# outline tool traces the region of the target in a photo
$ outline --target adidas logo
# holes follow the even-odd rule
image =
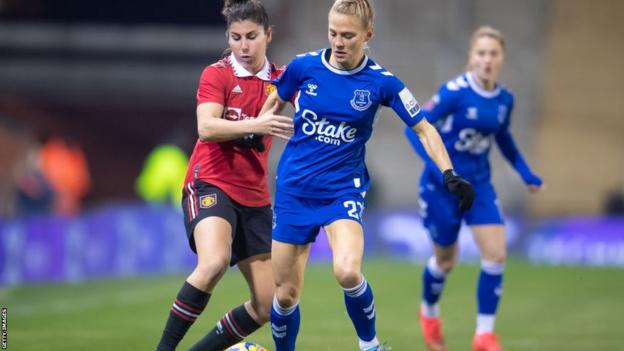
[[[238,85],[237,85],[232,89],[232,93],[241,93],[243,92],[240,86]]]

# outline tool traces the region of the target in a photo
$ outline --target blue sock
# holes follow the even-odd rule
[[[422,278],[423,288],[422,296],[423,302],[427,305],[424,307],[429,307],[429,312],[425,309],[421,312],[428,317],[438,317],[439,311],[433,306],[436,306],[440,298],[444,285],[446,277],[446,273],[438,266],[435,256],[432,256],[429,260],[423,272]]]
[[[376,316],[373,293],[371,287],[363,277],[362,282],[355,287],[347,289],[344,289],[344,296],[345,306],[355,328],[358,336],[361,341],[370,341],[374,339],[376,335],[375,324]]]
[[[490,261],[482,260],[477,292],[478,311],[479,315],[477,328],[479,332],[493,331],[494,317],[496,313],[499,301],[502,294],[502,280],[504,268],[504,264],[495,263]],[[479,322],[479,320],[483,320],[484,322]]]
[[[281,307],[274,296],[270,317],[271,325],[271,330],[277,351],[291,351],[295,350],[295,346],[300,324],[300,311],[298,303],[293,306],[286,308]]]

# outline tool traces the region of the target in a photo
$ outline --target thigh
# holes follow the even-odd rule
[[[332,249],[334,266],[349,267],[355,269],[360,270],[364,248],[363,230],[361,224],[357,221],[350,219],[339,219],[325,226],[325,229],[330,246]]]
[[[482,258],[491,262],[500,263],[504,262],[506,255],[505,230],[503,225],[474,225],[470,227],[481,254]]]
[[[248,207],[237,204],[235,204],[238,213],[236,230],[234,234],[232,249],[232,257],[230,265],[238,264],[238,262],[254,256],[265,254],[270,254],[271,248],[271,231],[272,211],[270,206],[256,207]]]
[[[456,243],[461,225],[462,216],[458,208],[458,204],[457,199],[445,190],[431,184],[421,186],[419,203],[420,207],[420,213],[422,217],[424,226],[427,230],[434,244],[442,248],[452,246]]]

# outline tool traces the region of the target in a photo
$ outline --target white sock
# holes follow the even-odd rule
[[[377,338],[378,337],[376,337],[369,341],[367,341],[359,340],[359,346],[362,351],[372,348],[379,345],[380,344]]]
[[[434,303],[436,304],[430,305],[425,301],[421,301],[421,314],[426,317],[431,318],[439,318],[440,314],[440,310],[439,303]]]
[[[495,319],[495,315],[492,315],[478,314],[477,319],[477,325],[476,334],[488,333],[492,333],[494,331]]]

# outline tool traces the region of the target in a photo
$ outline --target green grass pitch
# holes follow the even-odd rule
[[[48,351],[87,350],[154,350],[167,316],[169,307],[183,280],[182,276],[85,282],[77,284],[54,284],[34,285],[0,290],[0,305],[8,308],[8,350],[44,350]],[[561,351],[624,350],[624,269],[536,266],[520,261],[511,261],[507,267],[504,289],[497,325],[497,330],[506,349],[510,351],[533,350]],[[364,271],[374,290],[377,309],[377,326],[379,339],[390,343],[395,351],[424,350],[416,316],[420,293],[420,274],[423,266],[409,263],[372,260],[364,264]],[[297,350],[358,350],[355,335],[343,305],[341,292],[333,277],[331,267],[325,263],[308,266],[302,302],[302,321]],[[442,304],[444,327],[450,350],[469,350],[475,319],[475,289],[479,266],[462,264],[453,273],[447,283]],[[226,310],[242,302],[248,295],[241,274],[233,270],[223,278],[206,310],[191,329],[178,349],[185,350],[210,329]],[[248,339],[273,350],[269,328],[265,326]]]

